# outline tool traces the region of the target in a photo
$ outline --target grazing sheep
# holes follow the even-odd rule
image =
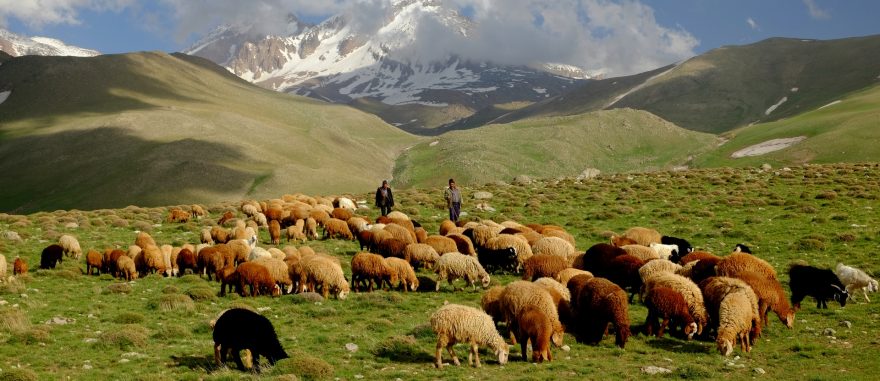
[[[690,253],[694,250],[693,247],[687,240],[680,238],[668,236],[662,236],[660,243],[664,244],[673,245],[677,246],[678,250],[676,254],[669,258],[672,261],[677,263],[681,257]]]
[[[252,203],[243,203],[241,206],[241,212],[247,216],[249,217],[253,217],[259,213],[260,213],[259,208],[255,205]]]
[[[630,239],[634,240],[638,244],[646,246],[650,246],[651,243],[661,243],[662,239],[662,235],[660,233],[653,229],[641,227],[633,227],[624,232],[623,236]]]
[[[415,243],[416,239],[415,235],[412,231],[401,225],[394,223],[389,223],[384,226],[383,230],[387,231],[391,236],[392,238],[400,240],[406,244]]]
[[[13,275],[22,275],[27,274],[28,270],[28,266],[26,261],[22,258],[18,257],[17,256],[13,263]]]
[[[690,340],[696,332],[697,326],[689,312],[687,303],[682,295],[678,292],[670,288],[661,286],[652,289],[646,298],[645,305],[648,309],[648,313],[645,324],[648,336],[655,334],[658,338],[663,336],[664,329],[671,323],[681,325],[684,333]]]
[[[796,263],[789,266],[789,284],[792,293],[791,298],[792,304],[796,310],[800,309],[800,303],[807,296],[811,296],[815,298],[817,302],[817,308],[821,309],[823,308],[827,309],[827,302],[829,299],[837,301],[841,307],[845,306],[848,299],[848,294],[843,284],[834,272],[829,269],[820,269],[812,266]]]
[[[515,248],[510,247],[494,250],[486,248],[483,248],[478,251],[478,260],[489,273],[502,272],[515,272],[518,267],[518,260]]]
[[[570,265],[575,255],[575,246],[560,237],[544,237],[535,242],[532,246],[532,251],[535,256],[540,255],[550,255],[559,256],[565,258]]]
[[[202,217],[207,215],[207,213],[202,206],[195,204],[191,206],[191,213],[193,218],[199,219]]]
[[[42,269],[54,269],[58,263],[62,261],[64,249],[60,245],[56,244],[52,244],[43,249],[41,254],[40,267]]]
[[[570,292],[565,285],[562,284],[558,281],[553,278],[545,277],[541,277],[532,282],[537,284],[547,289],[551,289],[558,293],[563,300],[570,303],[571,297]]]
[[[339,219],[343,221],[346,221],[354,216],[352,210],[341,208],[335,208],[331,211],[330,216],[333,218]]]
[[[213,335],[215,364],[219,366],[225,363],[227,352],[231,351],[234,359],[240,370],[246,370],[240,356],[240,351],[248,350],[253,357],[253,361],[257,363],[260,356],[265,357],[272,366],[277,361],[288,357],[278,340],[274,328],[268,319],[252,311],[241,308],[234,308],[223,312],[213,325]]]
[[[467,235],[471,238],[473,243],[476,247],[481,248],[485,247],[490,239],[497,237],[500,230],[486,225],[480,225],[468,230],[465,235]]]
[[[753,320],[749,334],[749,341],[753,342],[760,336],[762,324],[761,323],[761,314],[758,300],[759,296],[754,292],[752,287],[744,281],[736,278],[718,276],[705,279],[699,286],[704,296],[704,302],[711,319],[717,331],[720,320],[719,313],[723,299],[728,295],[735,292],[743,292],[749,299],[749,303],[752,309]]]
[[[298,281],[302,292],[304,287],[311,285],[310,290],[316,290],[319,286],[322,291],[322,295],[326,300],[331,292],[340,300],[345,299],[350,289],[348,282],[344,276],[340,265],[332,260],[322,256],[315,255],[314,257],[308,260],[304,259],[300,261],[301,267],[301,273]]]
[[[434,271],[437,275],[436,284],[436,291],[439,291],[442,280],[446,279],[451,287],[455,279],[462,278],[471,286],[476,289],[475,281],[479,280],[484,288],[490,284],[490,276],[479,263],[476,257],[469,256],[455,252],[443,254],[438,260]]]
[[[446,348],[456,366],[461,365],[453,349],[454,345],[460,341],[469,345],[468,363],[477,367],[481,366],[478,350],[480,346],[488,346],[498,358],[499,363],[503,365],[507,362],[509,348],[495,328],[492,318],[485,313],[474,308],[455,304],[448,304],[441,307],[431,315],[430,322],[432,329],[437,335],[437,341],[435,357],[435,367],[440,368],[442,364],[442,349]]]
[[[466,236],[462,234],[449,234],[446,236],[456,242],[457,251],[463,254],[474,256],[476,256],[476,251],[473,244],[470,239]]]
[[[234,213],[230,211],[226,211],[221,217],[216,224],[221,226],[225,223],[235,218]]]
[[[673,244],[668,244],[652,243],[648,246],[657,252],[660,258],[668,260],[674,256],[678,257],[680,252],[678,246]]]
[[[450,220],[444,220],[440,223],[438,233],[442,236],[446,236],[449,232],[454,230],[457,228],[456,223]]]
[[[220,296],[223,297],[227,294],[227,290],[231,291],[239,286],[239,282],[238,273],[235,267],[230,265],[228,265],[216,271],[216,277],[220,282]],[[241,294],[244,292],[241,290],[236,290],[237,293]]]
[[[719,322],[718,333],[716,339],[716,344],[721,354],[728,357],[732,352],[738,338],[741,342],[741,349],[745,352],[750,352],[751,348],[750,336],[755,318],[750,298],[744,290],[729,292],[722,300],[719,309]]]
[[[160,246],[160,249],[163,263],[161,268],[157,272],[162,273],[166,276],[171,276],[173,272],[173,264],[171,260],[172,253],[175,249],[170,245],[165,244],[165,245]]]
[[[606,279],[597,277],[586,280],[581,286],[573,290],[571,280],[569,286],[572,296],[574,314],[576,319],[580,324],[576,325],[574,330],[580,340],[592,344],[598,344],[606,333],[609,322],[615,325],[616,332],[616,338],[615,342],[618,347],[624,348],[630,335],[630,324],[628,314],[628,306],[626,293],[617,285]],[[585,276],[577,276],[572,281],[579,279]]]
[[[788,328],[792,328],[795,320],[795,311],[791,306],[785,296],[783,288],[781,284],[778,280],[769,278],[757,273],[751,272],[741,272],[736,275],[737,279],[741,280],[747,284],[758,298],[758,315],[764,326],[769,325],[768,313],[769,309],[776,313],[782,323]]]
[[[593,277],[593,274],[587,271],[573,268],[568,268],[561,271],[556,275],[555,280],[559,282],[562,286],[567,286],[569,280],[576,276],[581,275],[585,275],[589,277]]]
[[[209,281],[212,280],[212,274],[214,274],[225,266],[224,253],[226,244],[219,244],[210,247],[206,247],[198,251],[197,258],[197,272],[205,275]]]
[[[649,261],[639,268],[639,274],[643,282],[655,274],[662,273],[670,273],[675,274],[683,267],[668,260],[657,259]]]
[[[263,258],[255,259],[252,263],[260,264],[267,268],[275,283],[283,293],[291,293],[293,283],[289,275],[289,269],[287,264],[283,260],[269,257],[271,258]]]
[[[274,278],[267,267],[261,264],[253,262],[244,262],[236,268],[237,276],[239,282],[237,288],[241,296],[245,296],[245,290],[247,286],[250,292],[249,295],[253,297],[260,295],[268,295],[275,296],[280,294],[280,288],[277,286]]]
[[[204,244],[212,245],[214,244],[214,240],[212,236],[212,229],[208,228],[205,228],[201,230],[200,237],[200,242]]]
[[[550,349],[551,338],[554,332],[552,319],[541,310],[534,306],[528,306],[517,318],[514,330],[515,335],[521,346],[522,358],[527,361],[527,346],[531,341],[532,349],[532,362],[542,363],[545,360],[552,361],[552,355]]]
[[[280,223],[276,220],[271,220],[269,223],[269,231],[270,241],[272,245],[279,245],[280,243],[281,230]],[[288,241],[289,243],[289,238]]]
[[[317,240],[318,238],[317,227],[317,223],[316,219],[312,217],[308,217],[305,221],[304,231],[307,238],[313,240]]]
[[[735,277],[737,273],[749,271],[760,274],[768,278],[777,279],[777,275],[775,269],[767,262],[755,256],[743,253],[733,253],[719,261],[715,267],[715,270],[718,275],[724,276]]]
[[[431,270],[440,257],[434,248],[429,245],[422,243],[415,243],[407,245],[404,251],[404,256],[414,268],[424,267]]]
[[[196,255],[188,248],[184,248],[179,251],[176,262],[178,269],[178,276],[184,276],[186,271],[188,268],[192,273],[196,273],[198,269],[198,263]]]
[[[118,249],[107,249],[104,254],[103,260],[104,266],[103,272],[111,274],[117,277],[118,270],[116,267],[118,258],[121,256],[127,256],[125,251]]]
[[[390,257],[405,258],[405,251],[408,244],[405,242],[396,238],[387,238],[378,243],[376,249],[377,253],[378,253],[385,257]]]
[[[135,258],[135,265],[141,275],[145,276],[154,273],[164,271],[164,258],[161,249],[154,245],[147,245],[141,254]]]
[[[638,242],[633,239],[622,236],[614,235],[612,235],[610,239],[610,244],[617,247],[622,247],[622,246],[638,244]],[[645,246],[647,245],[642,245]]]
[[[178,208],[173,208],[169,211],[168,222],[174,223],[175,222],[184,223],[188,222],[191,215],[190,213],[185,211]]]
[[[607,274],[593,274],[598,277],[603,277],[613,282],[625,290],[630,290],[630,296],[628,300],[631,304],[633,298],[639,291],[642,284],[642,279],[639,272],[640,268],[646,263],[638,257],[627,254],[618,256],[612,259],[607,268]]]
[[[867,302],[871,302],[868,296],[868,292],[874,292],[878,291],[878,282],[872,278],[862,270],[853,267],[838,263],[835,269],[836,274],[845,288],[850,298],[854,300],[854,292],[861,290]]]
[[[551,237],[560,238],[564,240],[574,247],[576,244],[574,237],[569,233],[560,227],[549,228],[545,226],[542,235],[545,237]]]
[[[116,263],[117,277],[122,277],[127,281],[131,281],[138,278],[138,274],[135,265],[134,260],[126,255],[122,255],[117,259]]]
[[[398,274],[385,260],[381,255],[364,252],[359,252],[352,257],[351,266],[352,275],[351,284],[351,289],[355,291],[363,290],[362,286],[366,286],[367,292],[372,292],[375,284],[377,288],[382,288],[383,281],[392,284],[397,283]]]
[[[661,255],[655,250],[650,247],[634,244],[632,245],[626,245],[619,247],[622,249],[628,254],[639,258],[645,261],[649,261],[661,258]]]
[[[457,246],[454,240],[445,236],[435,235],[429,235],[426,239],[425,243],[433,247],[438,254],[442,256],[447,253],[452,253],[457,252]]]
[[[691,262],[699,260],[704,260],[708,259],[717,262],[724,258],[715,255],[711,253],[703,251],[694,251],[681,257],[677,263],[683,266]]]
[[[228,242],[231,238],[228,230],[218,226],[211,227],[210,233],[213,241],[218,244],[224,244]]]
[[[151,245],[158,246],[156,242],[148,233],[144,232],[138,232],[135,241],[135,245],[143,249],[147,247],[145,246]]]
[[[493,286],[486,291],[481,297],[481,308],[492,317],[496,324],[504,321],[504,313],[501,308],[500,299],[501,295],[505,288],[505,286]]]
[[[676,273],[687,277],[691,279],[696,283],[698,283],[707,278],[717,275],[716,269],[717,263],[721,260],[720,256],[718,259],[710,258],[689,262]]]
[[[743,253],[752,254],[752,253],[751,249],[747,246],[741,243],[737,243],[739,244],[736,244],[734,249],[733,252],[739,252]]]
[[[82,254],[82,250],[78,241],[75,237],[66,234],[59,237],[59,244],[63,249],[63,253],[69,257],[78,260]]]
[[[248,261],[253,261],[259,259],[268,258],[272,258],[272,254],[267,250],[261,247],[254,247],[250,252],[248,256]]]
[[[361,232],[369,229],[370,225],[368,220],[362,217],[354,216],[346,221],[348,225],[350,230],[354,235],[358,235]]]
[[[555,278],[558,273],[563,270],[570,267],[570,263],[566,258],[554,255],[534,255],[525,261],[522,279],[525,280],[533,281],[538,278],[545,277]]]
[[[561,323],[559,313],[558,304],[554,301],[553,292],[546,287],[532,282],[524,281],[514,281],[506,286],[499,296],[499,306],[505,321],[508,325],[509,330],[514,344],[516,344],[517,319],[527,307],[536,307],[542,311],[550,319],[553,329],[553,335],[552,340],[556,346],[561,346],[563,341],[564,329]]]
[[[95,250],[89,250],[86,256],[87,274],[92,276],[92,270],[95,270],[95,275],[99,275],[104,267],[103,260],[103,255]]]
[[[354,237],[349,229],[347,224],[345,220],[334,218],[328,218],[324,223],[324,238],[327,239],[338,238],[348,240],[354,240]]]
[[[708,317],[703,300],[702,293],[697,285],[688,278],[676,274],[662,273],[657,273],[645,280],[642,289],[642,294],[643,300],[650,292],[651,288],[663,286],[668,287],[682,294],[687,302],[689,311],[694,320],[697,324],[697,333],[701,334],[708,321]]]
[[[580,265],[582,267],[574,266],[579,261],[575,260],[572,267],[580,268],[584,270],[592,272],[594,274],[600,274],[607,273],[607,269],[612,260],[619,255],[625,255],[628,253],[621,248],[608,244],[601,243],[591,246],[582,256]]]
[[[524,237],[515,235],[503,234],[499,234],[498,236],[490,239],[486,242],[485,248],[491,250],[499,250],[507,248],[514,248],[516,253],[516,267],[514,271],[518,272],[522,271],[525,261],[534,255],[530,244]]]
[[[400,285],[404,291],[415,291],[418,289],[419,281],[412,266],[404,259],[391,257],[384,259],[388,265],[396,274],[396,278],[400,280]]]

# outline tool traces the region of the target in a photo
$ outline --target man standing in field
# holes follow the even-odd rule
[[[381,215],[386,216],[391,210],[394,205],[393,195],[391,189],[388,184],[387,180],[383,180],[382,185],[377,189],[375,199],[375,203],[376,207],[380,208]]]
[[[449,186],[445,189],[444,194],[445,199],[449,210],[449,219],[454,222],[457,222],[459,218],[462,199],[460,189],[456,185],[454,179],[449,179]]]

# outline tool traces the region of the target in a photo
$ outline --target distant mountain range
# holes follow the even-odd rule
[[[97,51],[68,45],[59,40],[45,37],[27,37],[13,33],[0,28],[0,50],[14,57],[28,55],[53,56],[64,56],[87,57],[95,56],[101,54]]]

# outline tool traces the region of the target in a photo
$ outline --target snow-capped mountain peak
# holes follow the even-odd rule
[[[65,56],[88,57],[100,55],[100,52],[92,50],[68,45],[61,41],[56,39],[45,37],[27,37],[16,34],[0,28],[0,49],[13,56],[33,55],[52,56]]]

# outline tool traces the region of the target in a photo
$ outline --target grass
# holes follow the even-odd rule
[[[23,379],[131,379],[217,380],[270,378],[359,379],[635,379],[644,377],[640,369],[652,365],[672,370],[662,379],[874,379],[880,368],[873,349],[880,345],[880,304],[861,301],[820,311],[807,299],[791,331],[774,319],[750,354],[736,353],[739,358],[721,358],[712,342],[648,338],[640,331],[647,311],[636,301],[629,309],[634,334],[624,350],[617,349],[609,336],[597,346],[580,344],[567,334],[570,351],[553,348],[554,362],[536,365],[520,361],[517,348],[506,366],[499,366],[490,352],[482,350],[483,368],[448,366],[439,371],[431,366],[435,339],[427,323],[431,313],[446,301],[478,307],[481,293],[468,290],[432,292],[392,292],[356,293],[341,301],[287,295],[275,298],[208,297],[207,289],[219,291],[216,283],[191,275],[180,278],[147,277],[124,283],[104,276],[56,275],[84,271],[85,263],[66,260],[58,270],[35,270],[41,249],[50,243],[49,231],[77,235],[84,250],[131,245],[135,236],[132,226],[99,225],[66,227],[64,222],[117,218],[152,222],[155,241],[177,245],[198,240],[198,232],[236,202],[207,205],[212,215],[188,224],[168,224],[162,220],[168,208],[140,207],[86,211],[61,210],[14,216],[0,214],[0,231],[16,231],[23,240],[17,243],[0,238],[6,258],[24,257],[32,267],[31,275],[15,279],[24,286],[0,296],[0,378]],[[632,226],[649,226],[667,234],[689,239],[698,248],[725,256],[740,241],[776,268],[787,291],[786,265],[798,259],[820,267],[833,267],[838,261],[858,267],[876,276],[880,270],[874,257],[880,241],[880,219],[875,208],[880,197],[880,163],[795,166],[779,173],[755,168],[728,168],[605,175],[581,183],[572,179],[541,179],[529,185],[488,183],[463,185],[465,219],[485,218],[562,225],[573,235],[580,251]],[[210,323],[223,309],[246,306],[270,318],[286,351],[297,359],[264,366],[261,376],[214,365]],[[428,232],[436,232],[445,212],[438,189],[413,188],[396,191],[397,209],[414,211]],[[350,259],[358,249],[355,241],[323,240],[306,243],[315,249],[339,257],[348,275]],[[495,212],[474,211],[471,196],[478,191],[489,191]],[[493,276],[492,284],[505,284],[518,278],[513,275]],[[259,245],[267,247],[268,235],[262,230]],[[460,345],[455,350],[463,359],[467,349]],[[418,275],[433,278],[429,271],[420,271]],[[354,196],[370,200],[370,192]],[[363,212],[375,219],[376,210]],[[837,197],[818,197],[832,191]]]

